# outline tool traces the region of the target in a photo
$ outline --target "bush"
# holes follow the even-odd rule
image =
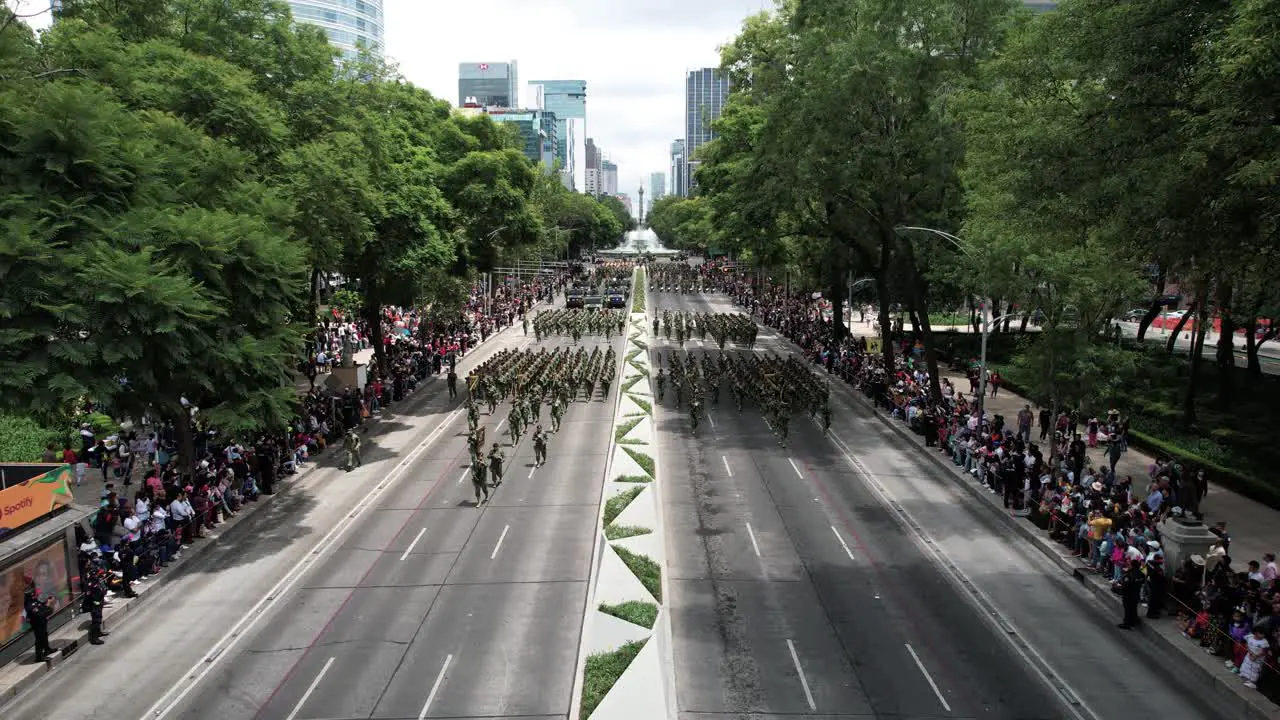
[[[606,503],[603,522],[606,527],[610,525],[625,508],[643,491],[644,487],[637,487],[632,489],[611,497]]]
[[[7,415],[0,415],[0,462],[23,463],[39,462],[47,444],[54,443],[57,450],[61,450],[62,434],[44,427],[29,418]]]
[[[654,459],[647,454],[624,447],[623,450],[652,478],[656,478]]]
[[[1175,444],[1137,430],[1130,430],[1130,439],[1134,445],[1158,456],[1167,456],[1175,459],[1185,467],[1204,468],[1208,479],[1254,500],[1280,510],[1280,488],[1269,482],[1223,465],[1211,459],[1185,449]]]
[[[622,547],[613,547],[615,551],[633,573],[659,603],[662,598],[661,575],[660,567],[657,563],[647,556],[632,552]]]
[[[630,601],[619,605],[600,604],[599,610],[605,613],[648,629],[652,629],[657,620],[658,606],[652,603],[641,601]]]
[[[580,716],[585,719],[590,717],[600,702],[643,648],[646,640],[629,643],[612,652],[595,654],[588,657],[585,664]]]

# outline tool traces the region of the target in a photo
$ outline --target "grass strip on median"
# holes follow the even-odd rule
[[[649,591],[657,601],[661,602],[662,596],[660,566],[653,560],[647,556],[631,552],[625,548],[614,546],[614,550],[633,573]]]
[[[624,383],[621,388],[624,393],[629,392],[632,387],[639,382],[644,379],[642,376],[636,376],[631,378]]]
[[[652,629],[657,620],[658,606],[652,603],[641,601],[630,601],[617,605],[601,604],[598,609],[605,613],[648,629]]]
[[[611,541],[642,535],[653,533],[651,529],[635,526],[610,526],[606,528],[606,538]]]
[[[621,442],[625,435],[635,428],[643,419],[643,416],[637,416],[619,425],[615,429],[615,441]]]
[[[656,477],[655,472],[655,467],[653,458],[644,453],[624,447],[623,449],[651,478]]]
[[[632,350],[627,354],[626,359],[629,362],[633,361],[640,356],[643,351],[638,348]]]
[[[599,704],[645,645],[646,639],[625,644],[617,650],[588,656],[585,665],[580,717],[589,718]]]
[[[647,483],[652,482],[652,478],[644,475],[621,475],[615,478],[614,477],[614,482],[643,483]]]
[[[647,378],[650,374],[649,369],[639,364],[632,360],[627,363],[632,366],[636,370],[643,376]]]
[[[635,403],[644,410],[647,415],[652,415],[652,405],[647,401],[641,398],[632,395],[628,393],[628,397]]]
[[[645,488],[641,487],[637,487],[632,489],[611,497],[606,503],[603,522],[606,527],[612,523],[617,517],[639,494]]]
[[[646,308],[645,295],[645,271],[639,268],[634,275],[632,297],[632,313],[644,313]]]

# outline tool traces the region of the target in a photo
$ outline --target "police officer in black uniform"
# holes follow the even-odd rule
[[[100,573],[91,571],[86,580],[82,602],[82,611],[89,613],[91,621],[89,633],[90,637],[89,642],[93,645],[104,645],[102,638],[110,634],[103,629],[103,612],[106,596],[106,587]]]
[[[35,638],[35,650],[37,662],[42,662],[53,653],[49,643],[48,628],[48,619],[53,611],[53,598],[40,596],[33,577],[28,576],[25,581],[24,600],[24,611],[32,632]]]

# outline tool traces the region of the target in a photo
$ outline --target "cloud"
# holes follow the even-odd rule
[[[384,0],[386,52],[410,81],[456,104],[458,63],[517,61],[522,98],[531,79],[584,79],[587,83],[587,133],[619,168],[619,190],[633,194],[643,182],[648,194],[648,175],[656,171],[669,172],[670,141],[684,136],[684,79],[686,70],[719,65],[718,47],[734,38],[744,18],[772,6],[770,0],[579,0],[482,0],[457,4],[439,0]]]

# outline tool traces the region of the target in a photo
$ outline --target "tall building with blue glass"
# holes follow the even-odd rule
[[[529,82],[529,106],[555,114],[558,123],[556,157],[560,165],[564,184],[570,191],[585,187],[585,168],[580,160],[585,156],[586,124],[586,82],[582,80],[534,80]]]
[[[384,21],[382,0],[288,0],[295,21],[316,26],[324,30],[331,44],[341,51],[345,58],[354,58],[362,46],[375,56],[382,57],[384,50],[383,31]]]
[[[686,72],[686,104],[685,108],[686,128],[684,148],[684,161],[686,165],[684,194],[688,196],[696,185],[694,173],[697,165],[696,150],[715,137],[712,126],[723,110],[729,94],[729,78],[717,68],[704,68]]]

